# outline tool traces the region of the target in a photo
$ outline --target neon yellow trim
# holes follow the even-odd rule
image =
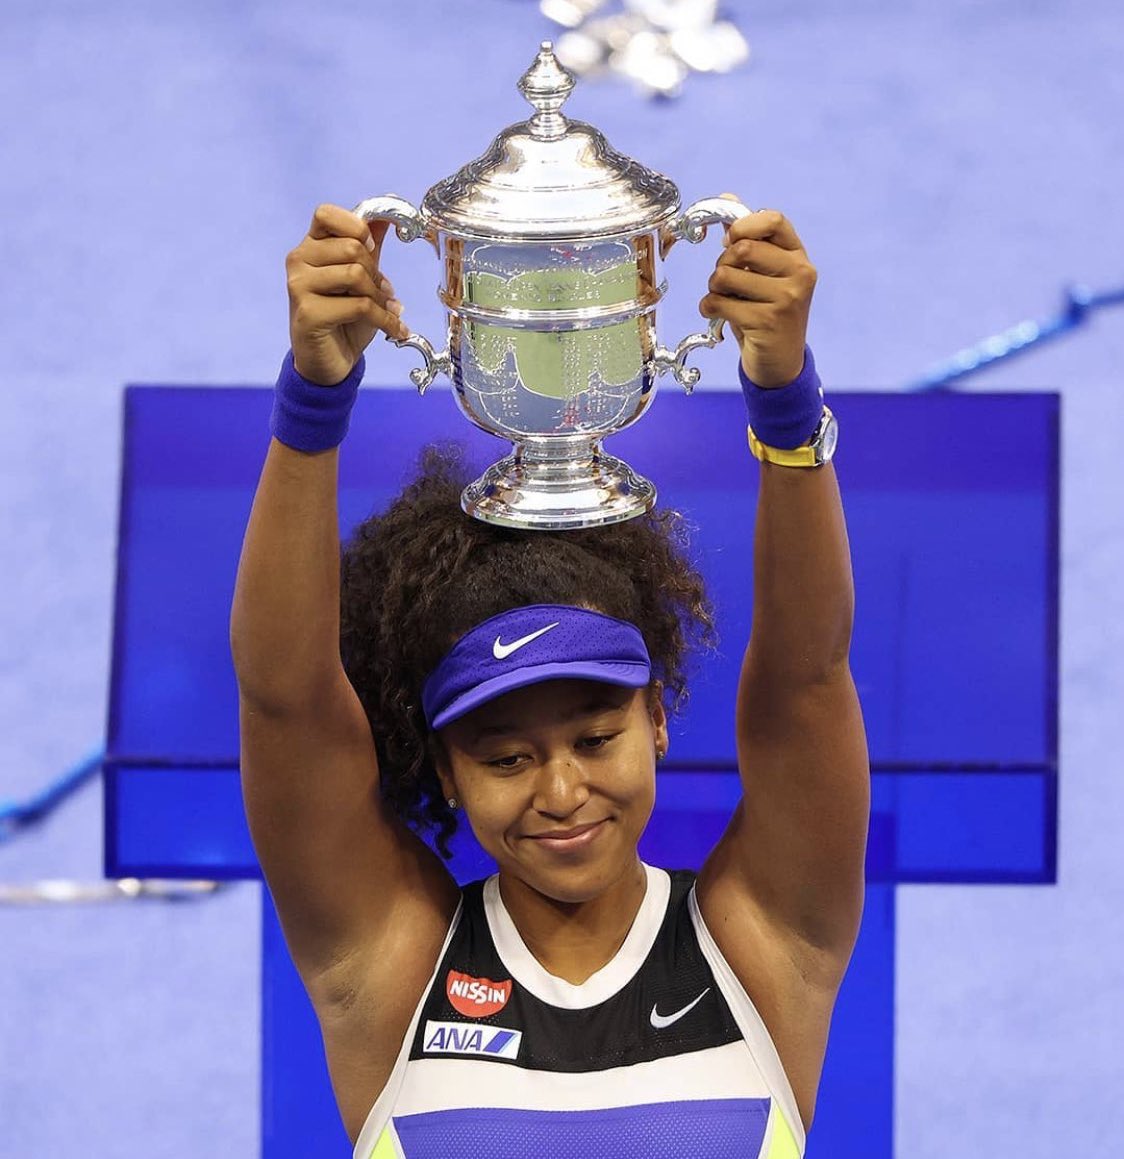
[[[770,1144],[767,1152],[763,1159],[801,1159],[801,1154],[786,1120],[774,1101],[772,1112],[772,1132]]]
[[[389,1124],[383,1131],[368,1159],[400,1159],[400,1154],[392,1135]]]

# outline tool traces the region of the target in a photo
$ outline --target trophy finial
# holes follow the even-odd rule
[[[518,83],[519,90],[536,111],[530,122],[532,136],[542,139],[555,139],[564,135],[567,127],[567,120],[559,111],[576,83],[573,77],[559,62],[553,51],[552,41],[542,41],[539,53],[531,66]]]

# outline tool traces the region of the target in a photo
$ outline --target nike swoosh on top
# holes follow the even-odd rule
[[[557,626],[559,622],[555,622],[507,644],[502,643],[498,635],[493,646],[493,654],[496,659],[503,660],[538,637]]]
[[[650,1016],[651,1025],[657,1029],[663,1029],[673,1024],[685,1015],[699,1003],[711,989],[708,987],[690,1003],[676,1012],[666,1016],[658,1014],[657,1009],[658,1003],[653,1006]]]

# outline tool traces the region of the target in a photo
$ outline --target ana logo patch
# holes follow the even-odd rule
[[[468,1023],[426,1021],[423,1052],[427,1054],[448,1054],[469,1055],[492,1058],[517,1059],[522,1035],[519,1031]]]
[[[457,1012],[465,1016],[479,1018],[497,1014],[507,1003],[512,993],[512,983],[510,979],[498,982],[449,970],[446,982],[446,991],[449,1002]]]

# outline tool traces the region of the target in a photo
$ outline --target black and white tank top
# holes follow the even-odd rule
[[[503,905],[496,876],[465,887],[435,971],[417,1009],[390,1078],[371,1111],[356,1144],[353,1159],[666,1159],[701,1156],[711,1159],[801,1159],[805,1137],[793,1093],[767,1029],[706,928],[695,897],[693,872],[646,868],[647,895],[623,944],[613,959],[579,986],[548,974],[528,950]]]

